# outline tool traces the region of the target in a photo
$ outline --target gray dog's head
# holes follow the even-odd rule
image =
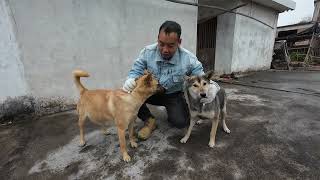
[[[185,85],[185,90],[187,90],[191,96],[192,98],[196,99],[207,98],[210,96],[212,96],[212,93],[216,94],[219,89],[215,86],[212,86],[210,83],[211,78],[214,76],[214,72],[212,71],[210,71],[205,74],[201,76],[190,76],[192,77],[186,76],[185,78],[184,87]]]

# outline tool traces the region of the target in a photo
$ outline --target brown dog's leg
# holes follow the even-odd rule
[[[118,126],[117,130],[118,128],[118,133],[120,145],[120,148],[123,158],[124,161],[129,162],[131,159],[132,158],[128,155],[126,146],[125,133],[125,129],[120,129]]]
[[[135,123],[133,119],[129,125],[129,135],[130,143],[132,148],[137,148],[138,144],[136,143],[136,139],[134,129],[134,123]]]
[[[79,114],[79,119],[78,123],[80,131],[80,146],[84,146],[86,143],[84,137],[84,125],[86,118],[86,117],[81,114]]]
[[[211,148],[215,146],[215,138],[217,129],[219,122],[219,113],[217,113],[214,117],[212,121],[212,126],[210,134],[210,138],[209,145]]]

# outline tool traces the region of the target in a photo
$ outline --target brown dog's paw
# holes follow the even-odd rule
[[[132,148],[137,148],[138,146],[138,144],[136,142],[132,141],[133,142],[130,142]]]
[[[111,135],[111,134],[112,133],[107,130],[102,130],[102,134],[106,136]]]
[[[126,162],[130,162],[131,161],[131,157],[126,153],[123,153],[123,160]]]

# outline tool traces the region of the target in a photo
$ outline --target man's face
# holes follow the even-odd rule
[[[174,32],[167,34],[162,30],[161,30],[158,36],[158,47],[160,51],[160,53],[163,59],[168,60],[170,60],[173,56],[181,43],[181,39],[179,38],[178,37],[177,33]]]

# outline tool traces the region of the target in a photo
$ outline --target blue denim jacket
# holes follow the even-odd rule
[[[181,47],[179,47],[175,54],[169,61],[162,59],[158,48],[156,43],[145,47],[140,53],[139,57],[135,61],[132,68],[129,72],[128,78],[136,78],[142,76],[145,69],[154,74],[154,75],[158,80],[160,84],[166,89],[166,94],[174,93],[175,92],[182,91],[184,78],[185,75],[200,75],[204,74],[202,64],[198,61],[197,57],[187,50]]]

